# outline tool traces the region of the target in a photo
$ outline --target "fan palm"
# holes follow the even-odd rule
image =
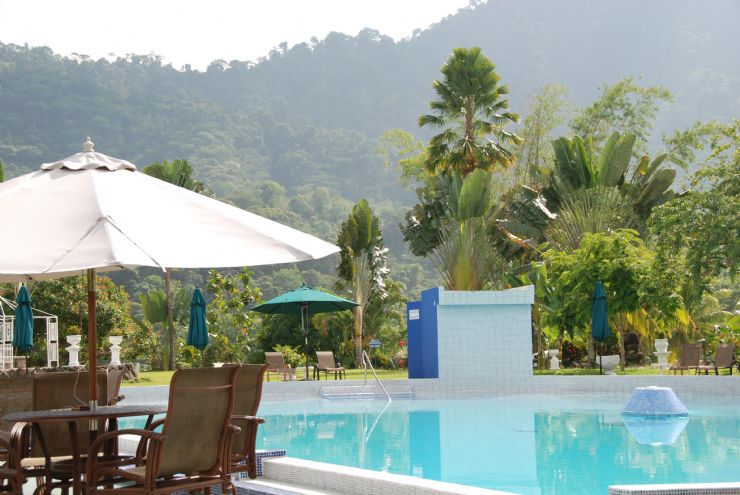
[[[455,170],[466,176],[477,168],[491,170],[497,165],[509,166],[514,158],[504,144],[521,142],[517,135],[505,131],[506,124],[518,122],[520,116],[506,111],[509,102],[502,97],[508,93],[508,87],[499,84],[500,79],[495,70],[495,65],[476,48],[456,48],[442,69],[443,80],[434,81],[433,86],[438,97],[429,104],[434,113],[420,116],[418,122],[421,127],[428,126],[444,130],[430,139],[426,167],[431,172]]]
[[[347,220],[342,225],[338,235],[337,244],[340,248],[340,263],[337,270],[339,277],[352,291],[352,299],[360,305],[353,309],[354,317],[355,362],[359,367],[363,361],[362,353],[363,323],[363,316],[373,296],[385,297],[385,279],[389,273],[386,267],[386,256],[387,250],[384,246],[378,217],[374,214],[366,199],[361,199],[354,207]]]

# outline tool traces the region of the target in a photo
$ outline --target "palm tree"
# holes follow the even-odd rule
[[[179,159],[171,162],[167,161],[157,162],[148,166],[143,169],[143,173],[191,191],[210,196],[211,194],[204,184],[194,179],[192,175],[194,170],[185,159]],[[176,331],[174,323],[171,269],[167,268],[163,275],[165,287],[167,316],[168,350],[167,356],[170,358],[165,361],[165,366],[170,370],[174,370],[176,362],[175,356],[176,342]]]
[[[555,156],[554,166],[548,182],[544,187],[518,185],[507,192],[490,226],[492,233],[497,233],[496,243],[506,258],[529,258],[537,253],[536,246],[543,242],[552,242],[553,248],[569,250],[577,248],[584,234],[602,232],[618,228],[632,228],[644,234],[645,223],[653,208],[673,198],[675,194],[670,188],[675,178],[676,170],[661,168],[667,155],[661,153],[652,161],[645,155],[633,167],[630,175],[631,158],[635,140],[635,135],[622,136],[614,132],[597,159],[579,136],[572,139],[562,137],[552,142]]]
[[[443,129],[441,133],[432,137],[428,148],[427,169],[431,172],[456,170],[466,176],[477,168],[491,171],[496,165],[509,166],[514,156],[502,144],[519,143],[520,139],[515,134],[504,131],[507,124],[518,122],[519,115],[505,111],[508,107],[508,100],[501,98],[509,92],[507,87],[499,84],[500,79],[495,70],[495,65],[476,48],[456,48],[441,70],[444,79],[434,81],[433,86],[438,97],[429,104],[434,114],[419,116],[418,123],[420,127],[428,126]]]
[[[338,235],[337,244],[340,248],[340,263],[338,267],[338,274],[341,280],[348,285],[352,293],[352,299],[360,305],[353,309],[354,317],[354,329],[355,359],[356,365],[360,366],[363,360],[362,356],[363,346],[363,316],[372,298],[377,297],[385,298],[385,280],[388,274],[388,270],[386,266],[386,256],[387,250],[383,245],[383,240],[378,218],[373,212],[369,204],[365,199],[361,199],[353,208],[347,220],[342,225]]]

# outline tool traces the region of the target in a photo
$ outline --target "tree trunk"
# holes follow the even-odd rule
[[[358,306],[353,309],[354,315],[355,356],[355,363],[358,368],[362,367],[363,359],[362,353],[363,351],[363,306]]]
[[[619,338],[620,366],[621,370],[624,371],[626,364],[626,354],[624,346],[624,337],[625,317],[623,313],[616,318],[619,322],[618,329],[619,334]]]
[[[176,335],[173,314],[173,303],[172,296],[171,275],[169,269],[164,272],[165,289],[166,295],[167,317],[168,353],[168,363],[166,363],[167,369],[174,370],[176,361],[175,350],[175,345]]]
[[[595,367],[595,354],[596,356],[595,347],[595,340],[591,334],[589,337],[588,354],[588,358],[589,366],[591,367]]]

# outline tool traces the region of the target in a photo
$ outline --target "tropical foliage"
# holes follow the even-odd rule
[[[353,208],[348,218],[342,225],[337,238],[337,244],[340,248],[340,261],[337,272],[342,284],[351,293],[353,301],[360,305],[353,309],[354,319],[355,362],[359,367],[363,361],[362,357],[364,328],[363,318],[369,304],[375,298],[384,299],[387,295],[385,284],[389,274],[387,266],[387,248],[384,247],[382,233],[378,217],[374,214],[368,202],[362,198]]]
[[[505,130],[506,124],[519,122],[519,115],[508,112],[508,100],[502,99],[508,92],[508,88],[499,84],[500,79],[495,70],[495,65],[476,48],[456,48],[442,69],[443,79],[434,81],[433,86],[438,97],[429,104],[434,113],[420,116],[418,122],[420,127],[429,126],[443,131],[430,139],[427,154],[426,165],[429,172],[457,171],[465,176],[476,169],[491,170],[498,166],[509,166],[513,158],[512,153],[503,146],[508,143],[516,144],[521,141],[516,135]]]

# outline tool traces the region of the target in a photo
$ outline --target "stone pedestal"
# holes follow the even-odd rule
[[[605,375],[616,375],[615,370],[620,361],[620,355],[607,355],[605,356],[601,356],[600,360],[602,369]]]
[[[109,336],[108,339],[111,344],[110,348],[111,354],[111,358],[110,365],[121,365],[120,359],[120,355],[121,349],[120,345],[123,339],[123,336]]]
[[[558,358],[559,351],[556,349],[552,349],[545,352],[550,359],[550,362],[549,369],[555,370],[560,369],[560,362]]]
[[[655,339],[655,354],[659,362],[651,364],[655,367],[662,369],[660,371],[668,369],[670,365],[667,360],[670,353],[667,349],[668,349],[668,339]]]
[[[79,344],[81,340],[81,335],[67,335],[66,340],[71,345],[66,348],[69,354],[69,366],[79,366],[79,354],[80,348]]]

